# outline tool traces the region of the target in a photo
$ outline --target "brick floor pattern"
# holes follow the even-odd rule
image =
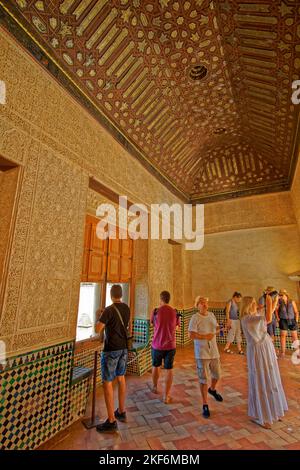
[[[127,380],[128,397],[127,402],[127,423],[119,423],[118,433],[100,434],[94,429],[86,430],[79,420],[39,448],[42,449],[73,450],[77,449],[96,450],[131,450],[135,449],[148,450],[166,450],[237,449],[269,450],[300,449],[300,366],[293,365],[289,356],[279,361],[282,378],[288,400],[289,410],[283,421],[275,423],[271,430],[266,430],[251,422],[247,415],[247,369],[246,358],[236,354],[232,355],[221,353],[221,358],[223,375],[217,390],[223,395],[224,402],[218,403],[212,397],[208,398],[212,416],[208,420],[201,417],[201,402],[192,346],[177,349],[174,373],[174,382],[172,392],[172,403],[167,405],[162,402],[162,383],[160,387],[160,394],[156,395],[151,392],[151,376],[149,372],[141,377],[129,376]],[[97,389],[97,414],[105,420],[106,414],[102,386]],[[164,370],[160,376],[163,380]]]

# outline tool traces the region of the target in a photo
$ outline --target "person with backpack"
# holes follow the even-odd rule
[[[298,338],[297,332],[298,328],[298,323],[299,315],[296,303],[290,297],[286,290],[282,289],[279,293],[279,298],[278,307],[276,312],[276,316],[279,323],[280,332],[281,352],[280,357],[285,357],[286,341],[287,335],[289,330],[291,331],[292,341],[296,341]]]
[[[274,344],[276,332],[276,322],[277,324],[276,316],[276,312],[278,304],[279,298],[278,292],[273,286],[268,286],[263,293],[263,294],[259,299],[258,304],[258,308],[260,312],[264,312],[266,318],[270,316],[268,314],[271,310],[271,321],[268,322],[267,327],[267,331],[271,338]],[[278,354],[278,351],[275,352]]]
[[[104,348],[101,355],[101,371],[103,383],[104,394],[108,417],[106,421],[96,426],[97,432],[108,432],[117,431],[118,427],[116,419],[122,422],[126,421],[125,401],[126,397],[126,386],[125,377],[128,355],[128,336],[130,317],[130,310],[126,303],[122,303],[122,287],[116,284],[112,286],[110,291],[112,304],[105,308],[100,318],[96,324],[96,332],[100,334],[103,329],[105,330],[105,337]],[[117,377],[119,404],[118,408],[114,412],[114,405],[113,382]]]
[[[241,325],[239,317],[239,304],[242,298],[242,294],[236,291],[233,295],[231,300],[228,301],[225,308],[226,321],[228,333],[227,336],[227,342],[224,351],[227,353],[233,353],[230,348],[231,345],[234,341],[236,339],[238,351],[238,354],[244,355],[241,344],[242,342],[241,329]]]
[[[170,294],[167,290],[160,293],[160,306],[153,310],[150,320],[154,327],[154,332],[152,342],[152,379],[153,383],[152,390],[153,393],[158,393],[158,384],[162,362],[164,360],[164,369],[166,370],[166,374],[164,398],[164,403],[169,404],[171,401],[170,391],[172,386],[173,378],[173,364],[176,352],[176,328],[180,326],[180,319],[176,309],[175,309],[169,305],[170,299]]]

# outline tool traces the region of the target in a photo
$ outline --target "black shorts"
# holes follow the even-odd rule
[[[152,348],[152,366],[155,367],[160,367],[162,364],[162,360],[164,360],[164,368],[167,369],[172,369],[173,367],[174,358],[176,353],[176,349],[168,350],[157,350]]]
[[[298,327],[295,319],[290,321],[289,321],[285,319],[280,319],[279,322],[279,326],[280,330],[288,331],[288,330],[292,331],[296,331]]]

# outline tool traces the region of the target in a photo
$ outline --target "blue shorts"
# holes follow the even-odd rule
[[[122,349],[124,350],[110,351],[106,352],[102,351],[101,356],[101,368],[102,380],[108,382],[113,381],[116,377],[120,376],[124,376],[126,372],[128,353],[127,349]]]
[[[173,367],[174,358],[176,353],[176,349],[168,350],[157,350],[152,348],[152,366],[155,367],[160,367],[162,364],[162,360],[164,360],[164,368],[167,369],[172,369]]]

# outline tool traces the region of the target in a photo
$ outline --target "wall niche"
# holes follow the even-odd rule
[[[3,299],[6,269],[9,261],[9,254],[10,250],[16,210],[18,189],[21,173],[21,167],[10,161],[0,156],[0,313]]]

